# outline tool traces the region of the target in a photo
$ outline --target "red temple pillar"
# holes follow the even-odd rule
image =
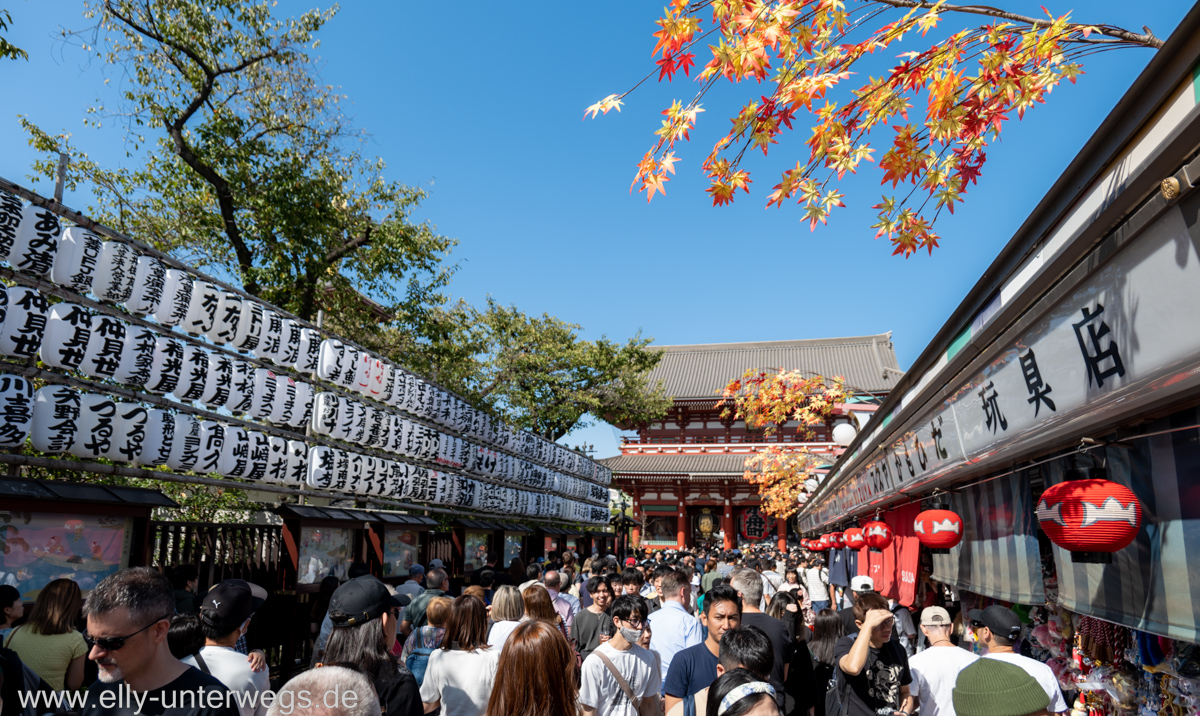
[[[684,503],[684,488],[681,483],[677,489],[679,490],[680,500],[678,507],[677,520],[677,548],[682,549],[686,546],[687,536],[687,526],[686,509]]]
[[[632,496],[632,517],[636,524],[631,529],[630,540],[631,544],[630,547],[641,547],[641,528],[640,530],[641,518],[640,489],[634,488]]]
[[[785,520],[777,517],[776,521],[778,541],[777,546],[780,551],[787,551],[787,525]]]
[[[727,486],[724,492],[724,510],[722,518],[722,529],[724,533],[723,549],[730,550],[734,548],[734,523],[732,517],[732,506],[731,495]]]

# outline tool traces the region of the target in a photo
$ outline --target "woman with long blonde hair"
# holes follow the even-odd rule
[[[82,603],[82,593],[77,583],[69,579],[56,579],[47,584],[40,592],[24,624],[12,630],[4,640],[3,646],[16,651],[22,661],[57,691],[80,689],[84,676],[84,663],[88,649],[82,635],[75,627],[80,615]]]

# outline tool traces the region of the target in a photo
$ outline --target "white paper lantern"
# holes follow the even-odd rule
[[[438,488],[439,472],[424,467],[414,466],[409,469],[411,500],[422,502],[433,502],[438,494]]]
[[[8,263],[16,270],[39,276],[46,276],[50,271],[54,262],[62,227],[58,216],[49,210],[33,205],[28,205],[23,208],[20,223],[17,229],[16,238],[7,255]]]
[[[284,484],[291,486],[298,486],[304,483],[307,475],[308,453],[308,446],[304,441],[298,440],[287,440],[288,458]]]
[[[184,350],[184,358],[178,382],[173,394],[181,401],[190,402],[198,400],[203,394],[209,368],[210,353],[205,349],[194,344],[186,344]]]
[[[101,300],[119,303],[127,301],[131,297],[138,256],[138,252],[123,242],[115,241],[104,241],[101,248],[101,254],[92,288],[94,295]]]
[[[157,333],[151,329],[139,326],[128,326],[124,351],[114,377],[119,382],[127,385],[142,386],[148,382],[151,376],[156,345]]]
[[[50,278],[55,283],[81,294],[91,293],[102,250],[103,240],[99,235],[77,226],[72,226],[65,230],[59,240],[59,247],[54,260]],[[4,216],[0,208],[0,220]],[[0,238],[4,234],[0,229]]]
[[[409,429],[410,422],[395,414],[389,414],[389,442],[384,448],[386,451],[395,455],[407,455],[404,449],[406,436],[405,431]]]
[[[145,427],[145,437],[136,460],[137,464],[154,466],[166,463],[169,458],[174,436],[175,424],[174,415],[165,410],[155,408],[148,411]]]
[[[224,442],[224,450],[220,458],[216,471],[220,474],[227,477],[241,477],[249,471],[249,459],[250,445],[248,433],[243,427],[230,425],[225,427]]]
[[[234,342],[243,316],[243,300],[240,295],[227,291],[222,293],[216,311],[212,326],[207,332],[208,338],[216,344],[222,345]]]
[[[268,308],[263,310],[263,320],[260,340],[253,352],[259,358],[278,363],[283,334],[283,318],[275,311]]]
[[[373,468],[373,463],[368,464],[368,459],[374,460],[370,456],[366,456],[355,452],[349,452],[349,479],[346,485],[342,488],[347,492],[356,493],[361,493],[365,478],[368,469]]]
[[[287,376],[275,375],[276,386],[274,402],[270,413],[266,419],[270,422],[276,424],[287,424],[287,419],[291,417],[292,411],[294,410],[297,393],[295,382]]]
[[[251,417],[257,420],[265,420],[272,412],[277,396],[277,386],[275,373],[265,368],[253,368],[254,378],[251,404],[248,412]]]
[[[78,434],[79,427],[81,400],[79,391],[66,386],[49,385],[37,390],[34,401],[30,438],[34,449],[46,453],[62,453],[70,450]]]
[[[37,354],[43,339],[48,317],[49,307],[47,299],[34,289],[20,286],[7,287],[2,329],[0,329],[0,353],[13,357],[28,358]]]
[[[390,442],[390,430],[391,422],[389,413],[372,407],[369,414],[367,433],[365,442],[366,446],[376,449],[385,449]]]
[[[478,509],[482,484],[477,481],[464,477],[460,476],[456,478],[458,485],[455,506],[465,509]]]
[[[353,390],[355,386],[358,373],[358,368],[362,356],[362,352],[355,348],[347,346],[341,362],[340,378],[335,382],[342,387]]]
[[[373,393],[371,396],[380,401],[391,405],[390,400],[395,389],[396,385],[396,366],[386,362],[381,362],[382,366],[379,381],[379,388],[378,393]]]
[[[168,268],[165,273],[163,294],[159,306],[154,315],[155,321],[163,326],[176,326],[185,320],[191,300],[193,277],[182,269]]]
[[[344,423],[343,431],[345,440],[359,445],[364,441],[366,430],[366,406],[359,402],[347,399],[346,404],[347,408],[344,414],[347,418]]]
[[[249,448],[249,468],[244,477],[249,480],[259,481],[265,478],[270,452],[270,444],[268,436],[261,432],[252,430],[248,432]]]
[[[300,342],[296,360],[293,366],[298,372],[309,373],[317,371],[320,354],[321,344],[320,334],[314,329],[305,327],[300,330]]]
[[[92,319],[92,325],[84,358],[79,367],[81,371],[93,378],[114,380],[121,363],[126,347],[129,326],[123,321],[114,317],[103,315],[95,315]]]
[[[193,282],[187,312],[183,321],[179,326],[182,330],[195,335],[205,335],[214,325],[222,293],[215,285],[209,282],[197,280]]]
[[[286,424],[294,428],[303,428],[310,420],[314,404],[314,391],[311,384],[301,381],[295,382],[296,395],[290,416],[286,416]]]
[[[161,260],[153,256],[143,255],[138,258],[135,269],[133,284],[129,300],[125,302],[126,308],[135,313],[145,315],[154,314],[158,309],[162,301],[164,292],[167,267]]]
[[[258,347],[263,328],[264,314],[264,308],[262,304],[256,301],[246,299],[242,300],[242,312],[233,343],[235,348],[242,350],[253,350]]]
[[[293,319],[283,319],[280,346],[275,361],[277,365],[291,367],[298,361],[301,345],[302,327],[300,323]]]
[[[225,451],[224,426],[216,421],[206,420],[200,420],[200,445],[199,456],[193,469],[197,473],[208,473],[217,472],[221,457]]]
[[[155,337],[154,351],[151,366],[150,377],[145,386],[148,391],[154,394],[160,395],[173,392],[178,384],[185,355],[185,346],[181,340],[160,334]]]
[[[16,240],[18,230],[21,220],[24,207],[23,202],[17,197],[6,192],[0,192],[0,260],[7,259]]]
[[[229,399],[232,390],[233,372],[233,359],[222,353],[213,352],[208,359],[208,369],[203,389],[199,401],[211,409],[216,410],[225,406]]]
[[[274,484],[283,484],[286,480],[288,464],[288,441],[282,437],[268,436],[268,456],[266,469],[263,479],[266,482]]]
[[[141,451],[146,435],[146,427],[149,415],[148,409],[139,403],[119,403],[116,428],[112,437],[112,444],[106,452],[105,457],[116,462],[135,463]]]
[[[376,370],[375,366],[378,360],[368,352],[359,352],[357,361],[355,365],[355,375],[350,386],[350,388],[361,395],[366,396],[371,395],[371,375]]]
[[[182,413],[176,413],[174,417],[175,424],[171,449],[166,463],[174,471],[190,470],[195,466],[200,456],[201,440],[201,430],[200,421],[188,414]]]
[[[309,450],[308,459],[308,471],[306,481],[309,486],[318,489],[333,489],[342,490],[347,483],[349,476],[349,456],[345,451],[325,446],[314,446]]]
[[[231,393],[224,407],[232,413],[239,414],[247,412],[250,408],[253,396],[254,366],[247,361],[239,359],[234,359],[231,364]]]
[[[393,407],[404,410],[406,396],[408,373],[401,368],[393,366],[392,373],[392,382],[391,389],[387,398],[388,404]]]
[[[388,495],[392,461],[384,458],[377,458],[375,470],[371,479],[371,486],[369,490],[369,494],[383,496]]]
[[[386,495],[398,500],[410,499],[412,492],[409,476],[410,466],[406,463],[398,461],[389,461],[388,468]]]
[[[343,361],[347,348],[342,342],[332,339],[326,339],[321,342],[318,354],[317,374],[319,378],[336,384],[340,381]]]
[[[333,437],[338,426],[338,420],[340,407],[339,402],[339,396],[331,392],[323,391],[315,396],[310,424],[313,433],[326,436]]]
[[[71,455],[85,459],[95,459],[104,457],[106,452],[110,450],[117,425],[118,404],[106,395],[83,393],[80,399],[80,415],[77,435],[70,448]]]
[[[42,362],[48,366],[70,370],[78,368],[85,358],[92,322],[92,314],[90,310],[76,304],[63,302],[50,307],[45,331],[39,352]],[[7,292],[0,290],[0,304],[7,305]],[[3,321],[4,308],[0,308],[0,325]]]

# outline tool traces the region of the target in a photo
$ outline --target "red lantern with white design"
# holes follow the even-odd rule
[[[920,512],[914,520],[914,531],[921,544],[931,549],[938,550],[947,550],[959,544],[962,538],[963,530],[963,523],[961,517],[954,512],[943,509],[931,509]]]
[[[831,547],[835,549],[841,549],[845,547],[846,543],[842,532],[834,532],[829,534],[829,542]]]
[[[866,546],[865,536],[860,528],[851,528],[844,531],[843,538],[847,547],[857,550]]]
[[[868,547],[875,550],[882,550],[890,546],[893,540],[893,533],[890,527],[886,523],[877,520],[866,523],[863,527],[864,538]]]
[[[1048,488],[1041,497],[1036,512],[1041,527],[1053,543],[1073,553],[1073,561],[1106,561],[1087,557],[1085,553],[1111,553],[1123,549],[1132,543],[1139,531],[1142,515],[1140,503],[1134,493],[1128,487],[1106,479],[1067,480]]]
[[[829,548],[828,535],[821,535],[815,542],[813,549],[814,551],[821,552],[827,551]]]

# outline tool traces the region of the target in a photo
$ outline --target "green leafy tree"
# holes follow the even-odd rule
[[[54,136],[25,120],[32,144],[50,155],[34,167],[40,174],[52,177],[59,151],[72,154],[68,188],[86,182],[96,194],[96,217],[197,266],[239,283],[248,291],[310,320],[323,308],[335,315],[340,330],[369,329],[393,314],[412,312],[447,282],[453,270],[441,263],[455,242],[436,234],[432,226],[410,219],[426,193],[384,178],[385,163],[362,154],[364,135],[353,128],[339,106],[343,97],[319,79],[310,53],[319,45],[315,35],[337,10],[311,10],[297,18],[277,19],[270,14],[273,3],[236,0],[110,0],[86,5],[85,15],[98,23],[89,30],[70,34],[123,77],[119,103],[111,109],[100,103],[88,110],[91,124],[120,120],[126,127],[127,154],[140,160],[135,168],[105,169],[71,145],[69,134]]]
[[[5,38],[0,35],[0,59],[23,59],[28,60],[28,56],[27,52],[13,45]],[[12,21],[10,13],[4,9],[0,9],[0,31],[7,31]]]

